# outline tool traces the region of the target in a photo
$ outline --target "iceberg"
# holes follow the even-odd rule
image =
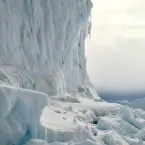
[[[90,0],[0,0],[0,145],[107,145],[145,145],[145,124],[144,99],[136,100],[130,103],[125,101],[120,104],[112,103],[108,103],[102,100],[97,94],[90,80],[86,70],[85,45],[85,40],[88,35],[91,35],[91,10],[93,5]]]

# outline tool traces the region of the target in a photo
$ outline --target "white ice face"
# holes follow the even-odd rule
[[[0,63],[4,66],[12,66],[24,70],[29,73],[30,73],[36,82],[36,89],[43,92],[53,95],[59,94],[64,92],[66,88],[76,89],[80,86],[90,86],[90,82],[88,76],[86,72],[86,61],[84,51],[84,44],[85,38],[90,32],[91,24],[89,21],[89,17],[91,12],[92,4],[89,0],[49,0],[45,1],[39,0],[23,0],[15,2],[11,0],[6,0],[4,1],[0,1]]]

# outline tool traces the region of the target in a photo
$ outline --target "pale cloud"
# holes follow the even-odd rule
[[[145,0],[93,0],[94,6],[92,14],[92,24],[93,22],[91,41],[87,46],[86,53],[88,60],[88,71],[93,82],[98,89],[111,90],[115,89],[118,90],[145,90],[145,41]]]

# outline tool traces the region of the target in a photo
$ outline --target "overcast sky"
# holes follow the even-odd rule
[[[90,40],[86,43],[87,49],[86,47],[87,66],[89,75],[94,85],[98,91],[140,91],[145,90],[145,0],[93,0],[94,6],[92,13],[92,32]]]

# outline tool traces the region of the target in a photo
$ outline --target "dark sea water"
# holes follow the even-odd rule
[[[131,102],[137,99],[144,98],[145,98],[145,92],[137,92],[131,93],[133,92],[126,92],[128,93],[124,92],[119,93],[121,92],[98,92],[98,94],[101,98],[107,102],[116,103],[118,103],[124,100],[128,100],[126,101]]]

